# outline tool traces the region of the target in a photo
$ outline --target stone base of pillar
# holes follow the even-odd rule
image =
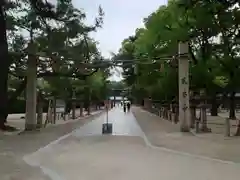
[[[200,132],[211,132],[211,128],[208,128],[208,127],[204,125],[205,126],[202,126],[200,130],[202,131]]]
[[[190,128],[193,129],[195,128],[195,123],[191,123]]]
[[[171,114],[172,118],[171,116],[171,121],[174,125],[175,123],[175,118],[176,114],[174,113]]]
[[[199,123],[200,123],[199,120],[196,120],[195,125],[195,132],[198,133],[200,132]]]
[[[80,117],[81,117],[85,116],[83,115],[83,111],[80,111]]]
[[[170,111],[168,111],[167,115],[168,117],[167,118],[170,122],[172,119],[170,118],[172,118],[171,114],[173,113]]]
[[[32,131],[36,130],[37,126],[36,124],[25,124],[25,131]]]
[[[183,132],[189,132],[191,130],[187,127],[183,126],[181,128],[180,126],[180,131]]]
[[[176,125],[179,121],[179,113],[177,112],[176,111],[174,121]]]
[[[37,129],[41,129],[43,125],[42,122],[41,124],[37,124],[36,127]]]

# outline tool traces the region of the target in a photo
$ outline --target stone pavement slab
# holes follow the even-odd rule
[[[181,133],[180,130],[179,125],[172,124],[172,123],[144,110],[139,107],[133,107],[132,111],[142,129],[146,135],[148,139],[154,146],[163,147],[179,151],[208,157],[213,158],[230,161],[236,162],[240,163],[240,138],[232,137],[234,138],[226,138],[222,135],[216,135],[212,133],[200,134],[196,136],[191,133]]]

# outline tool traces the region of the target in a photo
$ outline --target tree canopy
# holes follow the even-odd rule
[[[188,42],[189,49],[190,69],[190,90],[197,92],[204,89],[208,96],[215,98],[218,93],[230,93],[233,97],[239,89],[239,82],[237,79],[239,76],[239,61],[240,33],[239,29],[240,25],[240,15],[239,2],[236,0],[218,1],[192,0],[170,0],[167,5],[161,5],[158,9],[143,20],[145,27],[136,29],[135,34],[126,38],[122,43],[118,53],[114,58],[116,60],[134,60],[134,64],[122,61],[125,81],[128,86],[132,87],[132,92],[137,98],[150,97],[154,99],[170,101],[177,98],[178,94],[178,78],[177,61],[172,57],[178,54],[178,45],[179,41]],[[230,116],[234,116],[232,111]]]
[[[105,88],[109,74],[108,68],[94,66],[94,64],[105,61],[98,48],[98,42],[91,38],[89,33],[97,30],[102,27],[104,14],[102,9],[99,5],[98,14],[95,20],[95,24],[87,25],[84,22],[86,16],[85,11],[75,8],[71,0],[57,0],[56,3],[50,3],[53,1],[33,0],[10,0],[0,4],[1,6],[0,13],[0,42],[1,50],[0,57],[1,59],[0,70],[2,74],[0,80],[2,84],[0,88],[0,97],[2,100],[0,107],[0,122],[2,123],[6,119],[9,108],[20,95],[24,96],[23,92],[26,86],[27,78],[26,73],[31,63],[35,62],[37,67],[38,89],[44,96],[57,96],[63,98],[71,98],[73,90],[78,95],[82,94],[92,88],[91,94],[94,95],[95,99],[100,100],[105,98]]]

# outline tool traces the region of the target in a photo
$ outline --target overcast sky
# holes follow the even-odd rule
[[[75,7],[84,9],[87,15],[87,23],[93,23],[98,11],[98,6],[101,5],[105,13],[104,22],[103,28],[91,35],[99,42],[99,47],[102,53],[105,57],[109,57],[111,52],[116,53],[120,47],[122,40],[135,33],[135,29],[143,26],[142,22],[143,18],[147,17],[151,13],[156,10],[157,10],[159,6],[167,3],[167,0],[73,0]],[[113,79],[118,78],[116,74]]]

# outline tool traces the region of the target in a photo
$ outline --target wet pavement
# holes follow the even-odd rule
[[[239,179],[240,173],[240,165],[232,163],[226,163],[209,159],[204,159],[197,157],[179,153],[175,153],[158,148],[149,145],[142,131],[132,113],[124,113],[121,108],[115,108],[109,112],[109,122],[113,124],[113,135],[101,135],[102,123],[106,122],[106,113],[96,119],[69,134],[64,136],[45,147],[32,154],[25,156],[24,159],[27,163],[33,166],[40,167],[44,173],[54,180],[95,180],[99,179],[106,180],[123,180],[127,179],[136,180],[157,180],[161,179],[166,180],[205,180],[209,179],[214,180],[227,180],[225,179],[235,180]]]

